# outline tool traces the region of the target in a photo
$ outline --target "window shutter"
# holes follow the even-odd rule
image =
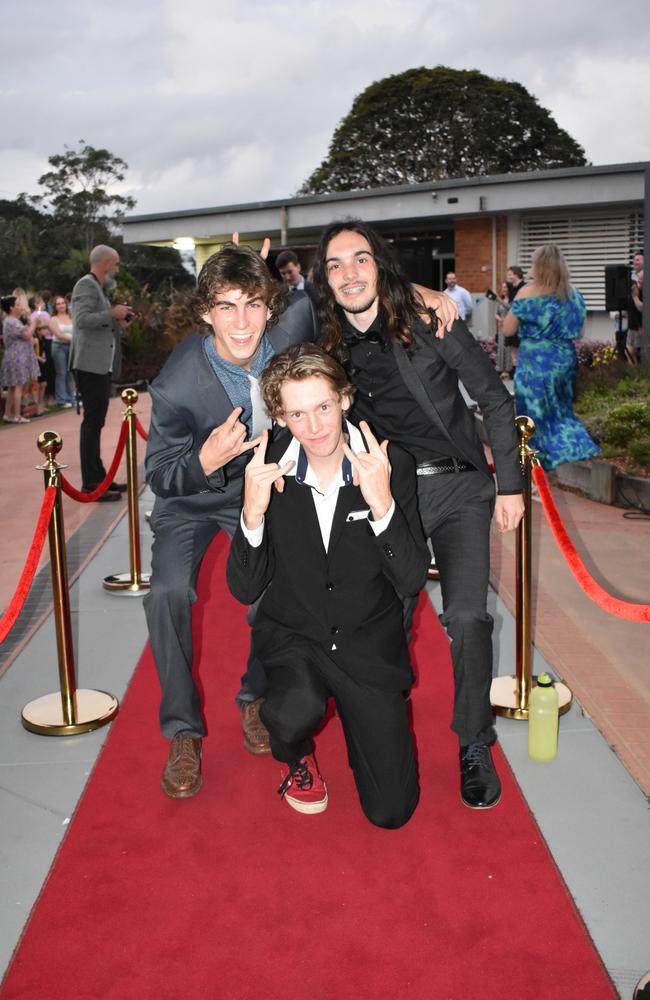
[[[621,213],[596,213],[566,217],[529,217],[522,219],[520,239],[520,265],[526,273],[530,266],[532,255],[536,248],[545,243],[556,243],[565,255],[570,271],[572,284],[582,292],[589,310],[605,310],[605,266],[612,264],[630,265],[634,253],[643,248],[643,214],[636,212]]]

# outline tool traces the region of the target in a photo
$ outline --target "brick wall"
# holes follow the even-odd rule
[[[472,293],[484,292],[493,285],[492,239],[492,216],[473,219],[461,219],[455,221],[455,271],[459,284]],[[497,284],[505,278],[508,263],[507,258],[507,221],[505,217],[496,217],[496,234]]]

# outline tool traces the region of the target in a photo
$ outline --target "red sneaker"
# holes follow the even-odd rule
[[[289,764],[281,764],[282,783],[278,791],[291,807],[302,813],[313,814],[321,812],[327,808],[328,800],[327,787],[318,769],[313,755],[307,755],[302,759]]]

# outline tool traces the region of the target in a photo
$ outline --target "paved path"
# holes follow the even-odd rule
[[[649,626],[621,621],[602,611],[584,595],[570,573],[545,524],[538,501],[533,508],[535,672],[549,667],[572,687],[577,701],[561,723],[559,756],[552,764],[537,765],[526,757],[526,724],[499,719],[499,739],[525,796],[621,996],[629,1000],[635,981],[650,968],[650,817],[648,813],[650,707]],[[37,738],[20,727],[20,710],[25,702],[52,689],[55,672],[51,615],[38,630],[32,629],[0,683],[0,806],[7,821],[0,830],[0,895],[8,902],[0,914],[0,969],[6,964],[56,851],[107,731],[59,740]],[[146,637],[140,599],[112,598],[101,589],[103,575],[126,568],[126,503],[73,505],[66,500],[66,531],[72,551],[87,552],[86,566],[73,589],[73,617],[81,686],[107,687],[121,698]],[[61,432],[68,479],[79,483],[77,447],[78,417],[69,410],[22,427],[8,427],[0,432],[4,476],[0,482],[3,539],[0,607],[4,607],[12,594],[31,538],[42,495],[42,480],[32,467],[40,459],[34,443],[42,428]],[[554,494],[567,529],[589,568],[607,590],[630,600],[650,602],[648,567],[650,522],[625,520],[620,509],[605,507],[555,489]],[[499,674],[514,672],[514,626],[512,615],[514,584],[514,536],[493,535],[493,580],[498,592],[490,595],[490,609],[495,619],[495,650]],[[103,445],[105,459],[110,459],[119,431],[122,403],[113,399]],[[148,423],[148,399],[145,395],[138,408],[144,425]],[[147,569],[149,536],[143,529],[143,562]],[[110,685],[104,678],[106,651],[110,649]],[[430,599],[439,607],[439,589],[433,585]],[[141,513],[152,501],[146,495],[141,498]]]
[[[650,795],[650,624],[625,621],[602,610],[588,598],[577,583],[554,540],[539,501],[533,503],[533,567],[532,612],[534,643],[573,692],[646,795]],[[633,602],[650,603],[650,519],[632,520],[625,517],[622,509],[603,505],[555,488],[552,492],[563,522],[579,554],[596,580],[612,595]],[[515,576],[515,535],[502,536],[493,531],[492,544],[492,582],[509,609],[514,612]]]

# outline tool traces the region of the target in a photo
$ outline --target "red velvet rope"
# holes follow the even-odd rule
[[[627,602],[611,596],[594,580],[582,561],[569,537],[560,517],[543,469],[538,464],[532,467],[532,475],[540,497],[550,528],[561,551],[575,578],[587,596],[604,610],[620,618],[635,621],[650,622],[650,605]]]
[[[148,434],[139,420],[136,416],[136,430],[139,435],[144,441],[148,441]]]
[[[0,620],[0,644],[4,641],[12,628],[22,608],[32,583],[44,543],[56,497],[56,486],[48,486],[45,491],[36,527],[24,567],[16,589],[7,610]]]
[[[113,481],[122,457],[126,441],[128,427],[125,419],[122,425],[114,458],[104,480],[98,485],[94,491],[88,493],[79,491],[73,487],[63,475],[60,476],[61,486],[65,494],[78,502],[87,503],[95,501],[105,493]]]

